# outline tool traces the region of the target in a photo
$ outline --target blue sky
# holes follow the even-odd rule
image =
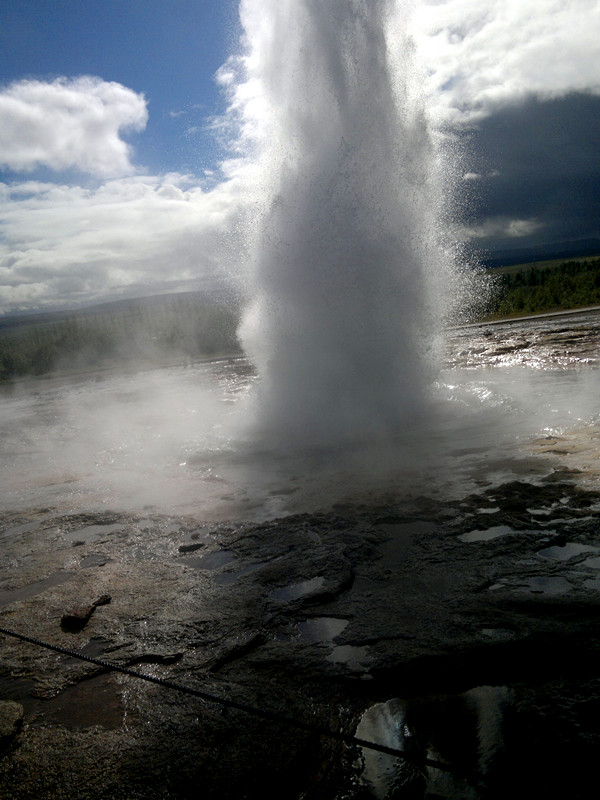
[[[245,206],[243,164],[230,149],[215,137],[215,122],[223,119],[238,81],[231,64],[214,77],[229,57],[243,54],[237,0],[8,0],[0,5],[0,312],[76,306],[115,297],[199,289],[235,271],[235,240]],[[415,10],[408,24],[425,76],[421,86],[432,130],[449,131],[468,143],[463,159],[462,192],[467,199],[455,221],[455,237],[486,253],[600,236],[600,0],[406,0]],[[266,32],[289,0],[240,0],[248,15],[258,17]],[[276,43],[283,69],[286,55],[285,23]]]
[[[225,61],[239,34],[236,0],[40,0],[11,0],[0,5],[0,81],[3,85],[26,78],[50,81],[61,76],[97,75],[105,81],[119,83],[146,97],[149,116],[143,135],[129,137],[136,150],[136,162],[152,172],[200,172],[205,168],[213,168],[220,154],[215,138],[208,128],[207,118],[224,113],[225,99],[214,79],[215,73]]]

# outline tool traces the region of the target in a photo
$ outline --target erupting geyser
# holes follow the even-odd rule
[[[390,0],[243,0],[240,8],[247,52],[238,62],[242,76],[232,88],[232,107],[240,126],[239,142],[247,156],[246,177],[254,193],[249,225],[250,291],[253,301],[247,311],[239,334],[248,354],[256,362],[261,380],[256,412],[259,431],[267,440],[289,444],[329,444],[398,433],[425,408],[432,377],[433,345],[443,314],[440,288],[448,292],[454,267],[442,234],[444,169],[429,129],[408,25],[411,3]]]

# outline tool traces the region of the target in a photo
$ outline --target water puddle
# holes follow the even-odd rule
[[[235,555],[232,551],[226,550],[219,550],[199,557],[185,558],[178,558],[178,562],[199,570],[214,570],[226,565],[235,560]]]
[[[74,544],[77,543],[89,544],[97,541],[107,535],[123,528],[123,523],[108,523],[106,524],[98,524],[86,526],[69,532],[65,534],[66,539]]]
[[[328,643],[333,642],[338,635],[348,626],[348,620],[331,617],[320,617],[307,620],[298,624],[301,640],[307,643]]]
[[[167,522],[160,520],[154,520],[150,518],[144,518],[139,520],[137,524],[140,530],[146,530],[156,528],[158,527],[162,532],[169,534],[179,532],[181,529],[181,524],[177,522]]]
[[[538,555],[547,558],[560,561],[566,561],[585,552],[596,552],[598,548],[586,545],[575,543],[568,543],[561,546],[554,546],[538,551]]]
[[[264,566],[265,562],[257,562],[257,563],[249,565],[242,569],[237,571],[226,571],[215,577],[215,583],[222,585],[231,585],[237,583],[238,580],[259,570]]]
[[[333,663],[339,663],[344,664],[354,671],[359,672],[366,672],[371,659],[369,655],[369,648],[366,646],[341,645],[334,648],[326,660]]]
[[[464,533],[457,537],[460,541],[469,543],[478,542],[489,541],[499,537],[511,534],[525,535],[532,534],[539,534],[541,531],[533,530],[517,530],[505,525],[501,525],[482,530],[475,530]],[[544,531],[545,534],[553,534],[555,531]]]
[[[437,528],[436,524],[430,521],[422,520],[417,521],[394,523],[381,523],[377,526],[382,530],[390,535],[390,539],[382,545],[381,549],[384,557],[389,557],[395,554],[400,555],[403,549],[410,545],[414,539],[432,532]]]
[[[9,675],[0,675],[0,699],[17,702],[23,706],[26,712],[32,709],[39,701],[31,695],[36,686],[35,680],[27,678],[16,678]]]
[[[42,580],[31,583],[19,589],[7,590],[0,591],[0,607],[8,605],[12,603],[29,599],[41,593],[47,589],[61,584],[72,578],[75,573],[71,572],[59,571]]]
[[[529,579],[525,585],[531,593],[548,595],[553,596],[565,594],[572,590],[572,584],[563,577],[551,576],[538,576]]]
[[[46,523],[61,516],[60,514],[54,514],[28,523],[24,523],[14,526],[8,527],[0,533],[0,539],[7,538],[16,535],[33,531],[41,527]]]
[[[300,599],[320,590],[325,585],[325,580],[322,576],[294,584],[278,589],[272,591],[270,595],[272,599],[284,601],[288,602]]]
[[[100,567],[113,562],[114,560],[105,555],[99,554],[91,554],[81,559],[80,564],[82,568]]]
[[[463,542],[478,542],[487,541],[506,535],[516,533],[514,529],[508,526],[502,525],[483,530],[475,530],[464,533],[458,536],[458,539]]]
[[[121,689],[114,675],[106,674],[91,678],[68,688],[55,697],[41,702],[39,706],[39,716],[45,721],[61,725],[72,730],[83,729],[98,726],[110,730],[118,729],[123,721],[125,712]]]
[[[596,569],[600,569],[600,557],[591,558],[587,559],[580,564],[580,566]]]

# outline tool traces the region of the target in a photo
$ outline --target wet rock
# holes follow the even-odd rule
[[[221,652],[217,656],[209,667],[211,672],[217,671],[227,664],[244,657],[262,645],[266,642],[266,637],[260,632],[250,632],[237,635],[233,641],[226,642]]]
[[[73,632],[77,632],[83,629],[88,622],[95,610],[96,606],[94,605],[85,605],[74,608],[69,611],[64,613],[61,619],[61,627],[64,631]]]
[[[61,619],[61,627],[64,631],[71,632],[77,632],[82,630],[88,622],[97,607],[109,604],[112,599],[110,594],[102,594],[99,598],[89,605],[84,605],[76,607],[64,613]]]
[[[0,701],[0,755],[12,745],[18,734],[22,726],[24,714],[23,706],[19,703],[12,701]]]

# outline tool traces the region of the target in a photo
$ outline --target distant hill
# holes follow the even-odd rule
[[[231,288],[152,295],[134,298],[128,298],[106,301],[91,305],[68,309],[30,311],[12,311],[0,316],[0,331],[27,326],[36,326],[68,320],[110,315],[126,315],[133,311],[148,312],[183,301],[201,305],[225,305],[233,307],[240,303],[240,294]]]
[[[592,256],[600,256],[600,239],[595,238],[581,240],[544,244],[533,247],[508,249],[494,252],[489,257],[481,259],[483,266],[491,268],[542,261],[587,257]]]
[[[241,352],[236,333],[240,314],[240,297],[230,290],[220,290],[163,295],[113,301],[74,310],[6,315],[0,318],[0,382],[28,375],[43,375],[56,372],[67,373],[101,369],[142,367],[172,363],[190,363],[197,359],[236,355]]]

